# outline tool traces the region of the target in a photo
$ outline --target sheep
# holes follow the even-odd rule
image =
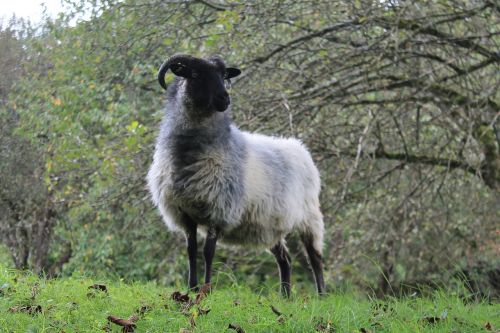
[[[189,262],[189,289],[196,289],[198,284],[196,269],[197,230],[206,235],[203,251],[205,262],[205,283],[210,285],[212,262],[217,241],[228,244],[236,244],[249,247],[269,249],[277,260],[282,294],[289,297],[291,286],[291,260],[285,244],[285,237],[294,230],[298,231],[305,248],[314,276],[318,293],[322,295],[325,291],[323,274],[322,253],[324,226],[319,202],[320,182],[319,173],[307,149],[296,139],[272,137],[240,130],[233,122],[229,111],[230,99],[224,83],[242,72],[238,68],[227,67],[222,59],[216,56],[204,59],[180,54],[173,56],[163,63],[159,70],[158,81],[167,92],[166,112],[161,124],[152,164],[147,176],[148,189],[169,230],[185,232]],[[176,76],[167,89],[164,76],[169,68]]]

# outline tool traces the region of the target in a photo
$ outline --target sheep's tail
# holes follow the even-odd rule
[[[319,200],[314,200],[307,203],[307,207],[299,230],[303,242],[307,241],[307,244],[310,244],[319,255],[322,255],[323,249],[323,242],[324,228],[323,217],[319,207]]]

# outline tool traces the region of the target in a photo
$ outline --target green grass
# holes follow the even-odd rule
[[[0,332],[106,332],[120,332],[121,328],[114,324],[108,324],[107,317],[111,315],[123,318],[136,314],[139,318],[135,332],[237,332],[227,328],[230,323],[238,324],[246,332],[431,332],[484,332],[500,330],[500,305],[483,302],[466,304],[452,292],[438,292],[427,298],[411,297],[381,301],[350,293],[337,293],[321,298],[304,291],[287,300],[280,297],[275,288],[264,288],[252,290],[245,286],[217,287],[198,305],[188,307],[183,303],[177,303],[171,296],[175,289],[158,286],[154,283],[128,283],[77,277],[47,280],[36,277],[31,274],[0,267]],[[107,293],[87,288],[96,283],[107,285]],[[283,314],[279,316],[272,311],[271,305]],[[32,306],[33,313],[29,313],[27,306]],[[36,306],[41,306],[41,312],[36,312]],[[209,310],[209,314],[201,314],[202,310]]]

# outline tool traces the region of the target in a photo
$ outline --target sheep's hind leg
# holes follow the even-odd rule
[[[305,246],[307,254],[314,276],[318,293],[321,295],[325,294],[325,286],[323,274],[323,265],[321,253],[314,247],[314,238],[310,235],[302,235],[301,239]]]
[[[289,255],[285,245],[281,242],[280,242],[269,250],[273,253],[276,259],[279,269],[280,278],[281,282],[281,291],[284,296],[289,297],[291,289],[291,259]]]
[[[189,289],[196,290],[198,283],[196,261],[197,263],[197,224],[193,221],[186,215],[183,217],[186,227],[187,250],[189,261],[189,277],[188,279]]]
[[[215,252],[216,244],[218,236],[218,230],[214,227],[210,227],[207,232],[207,236],[205,242],[204,248],[205,268],[205,284],[211,284],[211,277],[212,263]]]

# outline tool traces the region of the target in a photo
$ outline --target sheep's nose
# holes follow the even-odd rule
[[[230,98],[228,93],[226,91],[215,96],[214,107],[215,105],[216,110],[221,112],[226,110],[228,107],[230,103]]]
[[[230,101],[229,95],[225,90],[224,92],[217,95],[217,101],[223,103],[221,102],[226,102],[228,105]]]

